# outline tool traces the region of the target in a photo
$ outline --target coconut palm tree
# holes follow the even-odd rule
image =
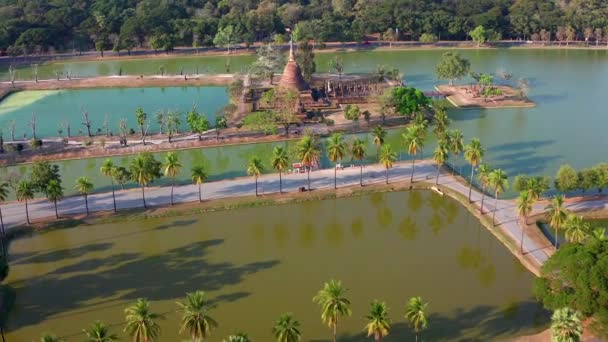
[[[280,188],[280,193],[282,193],[282,174],[288,167],[289,160],[289,156],[286,148],[282,146],[274,146],[271,162],[273,168],[279,172]]]
[[[498,210],[498,198],[501,193],[505,191],[508,186],[508,178],[505,172],[501,169],[495,169],[491,171],[488,177],[488,182],[490,186],[495,192],[495,207],[493,212],[492,221],[495,225],[495,215]]]
[[[589,235],[590,228],[588,223],[584,221],[582,216],[573,215],[569,215],[564,225],[565,229],[565,236],[568,241],[574,243],[583,243]]]
[[[21,180],[18,184],[16,190],[16,197],[18,201],[25,201],[26,220],[28,225],[31,224],[30,222],[28,206],[28,200],[33,200],[34,196],[33,188],[31,182],[25,180]]]
[[[118,339],[117,335],[113,334],[110,334],[108,327],[101,322],[97,321],[91,325],[88,329],[84,329],[83,331],[87,337],[87,342],[108,342],[117,341]]]
[[[229,337],[222,342],[251,342],[251,339],[249,338],[247,334],[240,332],[235,333],[235,334],[228,336]]]
[[[534,200],[528,190],[521,191],[517,199],[517,209],[518,213],[524,220],[524,224],[527,225],[527,219],[528,215],[532,212]],[[523,247],[524,235],[525,227],[522,227],[520,245],[520,252],[523,256]]]
[[[551,331],[552,341],[557,342],[579,342],[583,332],[581,321],[581,316],[578,312],[566,307],[556,310],[551,317],[552,322],[551,325]]]
[[[185,302],[176,302],[179,307],[178,313],[179,311],[182,315],[180,334],[187,330],[193,342],[198,342],[204,340],[209,336],[212,329],[213,328],[217,327],[217,323],[209,314],[211,307],[203,291],[197,291],[193,293],[187,293]]]
[[[477,138],[473,138],[470,143],[465,146],[464,158],[471,166],[471,172],[468,199],[470,203],[471,199],[472,188],[474,177],[474,171],[482,161],[485,153],[485,151],[481,145],[481,141]]]
[[[558,243],[557,239],[558,235],[558,231],[564,224],[568,218],[569,213],[564,204],[565,200],[565,195],[557,195],[552,198],[550,203],[545,207],[546,211],[545,215],[551,226],[554,228],[555,232],[554,241],[555,239],[555,248],[558,249]]]
[[[339,163],[344,158],[346,151],[347,146],[343,140],[343,137],[341,133],[334,133],[327,139],[326,148],[329,160],[335,164]],[[337,165],[335,165],[334,170],[334,189],[337,189]]]
[[[194,184],[198,185],[198,192],[199,202],[202,202],[202,198],[201,187],[204,182],[208,179],[208,174],[207,174],[203,165],[196,165],[192,167],[191,172],[191,178]]]
[[[447,115],[445,108],[435,107],[435,111],[433,120],[434,126],[433,132],[438,139],[447,132],[447,130],[451,122]]]
[[[357,138],[356,138],[352,141],[350,153],[351,154],[351,158],[359,161],[360,165],[360,186],[363,186],[362,178],[363,162],[365,158],[366,154],[366,149],[365,144],[361,139]]]
[[[48,200],[54,203],[55,212],[57,220],[59,218],[58,211],[58,206],[57,202],[62,199],[64,194],[63,192],[63,188],[59,179],[51,179],[48,183],[46,192],[46,196]]]
[[[135,304],[125,309],[126,317],[126,324],[124,330],[133,340],[133,342],[150,342],[156,340],[160,334],[160,327],[156,321],[161,317],[157,314],[150,311],[150,304],[148,300],[139,298],[135,303]]]
[[[263,166],[262,162],[260,158],[256,156],[255,156],[250,159],[250,160],[247,167],[247,174],[255,178],[255,193],[257,197],[258,195],[258,178],[263,172]]]
[[[449,153],[448,147],[446,141],[442,139],[441,141],[440,139],[438,145],[433,154],[433,158],[437,165],[436,179],[436,183],[438,186],[438,180],[441,168],[445,163],[448,157]]]
[[[288,314],[281,315],[274,325],[273,329],[273,333],[278,342],[299,342],[301,338],[301,333],[299,329],[300,323],[294,319],[292,313],[286,313]]]
[[[8,196],[8,183],[4,182],[0,182],[0,204],[6,201],[6,200]],[[0,206],[0,230],[3,236],[5,233],[2,212]]]
[[[85,202],[86,214],[89,215],[88,196],[92,191],[94,186],[93,185],[89,178],[82,176],[84,177],[79,177],[76,181],[76,183],[75,190],[82,195],[83,195]]]
[[[180,171],[183,165],[179,161],[179,157],[177,153],[173,152],[168,152],[165,158],[164,169],[164,176],[171,177],[172,181],[171,186],[171,205],[174,205],[173,198],[175,179],[177,175]]]
[[[317,294],[312,300],[321,306],[321,320],[333,330],[333,341],[336,342],[338,321],[340,316],[350,316],[352,313],[350,306],[350,301],[345,297],[346,289],[340,281],[332,280],[325,283],[323,288],[319,290]]]
[[[297,156],[301,163],[307,167],[308,189],[310,192],[310,171],[313,165],[318,164],[320,154],[320,150],[317,142],[315,138],[310,135],[305,135],[300,141],[297,146]]]
[[[424,127],[415,125],[407,127],[406,132],[402,134],[403,143],[407,146],[408,155],[412,158],[412,167],[410,183],[410,190],[413,186],[413,180],[415,169],[415,160],[418,153],[423,148],[424,144],[424,140],[422,132]]]
[[[145,187],[151,183],[155,177],[156,169],[155,171],[157,161],[153,157],[152,155],[144,153],[139,153],[136,157],[132,159],[129,169],[130,175],[132,180],[138,183],[142,190],[142,199],[144,208],[147,208],[145,198]]]
[[[377,149],[378,158],[379,158],[380,148],[384,145],[387,132],[382,126],[378,125],[372,130],[371,134],[373,139],[374,140],[372,140]]]
[[[371,305],[370,313],[366,317],[368,321],[365,327],[368,337],[373,336],[376,342],[380,342],[385,337],[389,334],[390,328],[390,319],[388,316],[388,309],[385,302],[381,302],[374,300]]]
[[[450,143],[450,151],[453,153],[455,157],[452,163],[452,168],[455,174],[456,170],[456,162],[459,156],[463,151],[464,147],[464,141],[462,131],[455,129],[450,131],[449,135],[450,137],[449,141]]]
[[[379,158],[380,163],[385,167],[386,179],[386,184],[388,184],[388,173],[389,169],[393,167],[393,165],[397,158],[397,154],[393,151],[390,145],[391,144],[387,144],[383,145],[380,151]]]
[[[485,197],[486,190],[489,185],[489,176],[492,170],[492,169],[489,165],[485,164],[480,164],[478,168],[478,171],[477,178],[479,182],[482,189],[482,197],[480,209],[480,214],[483,214],[483,209]]]
[[[428,303],[424,302],[420,296],[410,298],[406,306],[405,318],[414,329],[417,342],[419,332],[427,328],[428,327],[428,323],[426,315],[426,310]]]
[[[116,212],[117,210],[115,194],[114,183],[114,173],[116,169],[115,165],[111,159],[106,159],[100,168],[100,172],[105,176],[110,178],[111,180],[111,186],[112,190],[113,202],[114,211]]]
[[[64,340],[57,337],[56,335],[47,333],[42,336],[41,337],[40,341],[43,342],[63,342]]]

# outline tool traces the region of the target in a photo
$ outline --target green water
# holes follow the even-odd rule
[[[8,123],[12,120],[16,121],[15,138],[20,140],[24,135],[31,138],[31,131],[28,125],[33,113],[36,117],[36,133],[38,137],[59,136],[59,130],[64,123],[69,123],[72,136],[86,134],[86,128],[83,124],[83,111],[88,112],[92,127],[92,135],[97,132],[105,134],[104,124],[106,116],[110,131],[117,135],[120,119],[127,118],[130,127],[139,132],[135,118],[135,110],[140,106],[148,115],[150,123],[149,132],[158,132],[158,124],[154,114],[160,111],[170,111],[175,110],[183,113],[191,109],[194,104],[199,111],[207,115],[211,123],[215,122],[215,112],[224,105],[228,103],[228,96],[224,87],[207,86],[199,87],[135,88],[106,88],[51,91],[26,91],[13,94],[0,103],[0,127],[4,127],[5,139],[8,135]],[[182,129],[186,129],[185,118],[182,114]],[[67,131],[64,126],[62,135],[67,135]]]
[[[9,317],[7,341],[32,342],[41,332],[51,330],[71,342],[83,340],[81,329],[97,319],[104,321],[124,340],[129,340],[122,332],[125,306],[142,296],[151,299],[153,311],[164,314],[161,341],[177,341],[178,321],[175,302],[187,292],[204,289],[217,307],[210,313],[220,324],[209,340],[215,342],[238,330],[247,332],[254,341],[272,341],[271,330],[275,319],[282,313],[293,312],[300,322],[304,341],[326,341],[331,333],[320,321],[319,309],[311,299],[326,279],[341,279],[348,289],[347,296],[352,301],[353,316],[340,321],[340,341],[364,341],[362,331],[370,301],[377,298],[387,302],[393,324],[392,334],[384,341],[412,341],[413,337],[403,318],[405,303],[409,297],[419,295],[429,302],[429,329],[421,334],[425,341],[498,341],[536,332],[547,327],[548,317],[531,296],[533,277],[478,221],[456,202],[427,191],[401,192],[271,207],[265,207],[174,218],[146,220],[131,224],[122,223],[60,229],[19,239],[10,244],[11,271],[6,283],[15,288],[17,295],[16,308]]]

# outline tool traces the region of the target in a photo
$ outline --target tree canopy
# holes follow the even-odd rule
[[[461,78],[465,76],[469,73],[470,67],[470,61],[460,56],[460,54],[456,52],[447,52],[442,55],[440,62],[436,65],[436,73],[437,77],[441,79],[448,79],[451,87],[453,85],[453,81]]]

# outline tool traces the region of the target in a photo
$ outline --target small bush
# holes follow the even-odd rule
[[[347,105],[344,110],[344,116],[347,120],[358,121],[359,117],[361,114],[360,109],[358,106],[354,105]]]
[[[325,120],[325,124],[328,126],[334,126],[335,124],[334,120],[332,119],[326,118]]]
[[[129,128],[129,134],[131,135],[135,134],[135,130],[133,128]]]
[[[43,143],[44,142],[40,139],[31,139],[29,143],[30,147],[33,149],[38,149],[42,147]]]
[[[423,43],[433,43],[438,41],[438,37],[436,35],[427,33],[423,33],[419,38],[419,41]]]
[[[19,153],[21,153],[22,150],[23,152],[24,146],[22,143],[17,143],[15,146],[15,150]]]
[[[88,139],[84,141],[84,146],[88,146],[87,147],[92,145],[93,144],[93,140],[92,139]]]

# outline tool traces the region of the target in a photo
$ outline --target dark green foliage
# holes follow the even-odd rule
[[[48,185],[51,180],[60,180],[60,171],[58,165],[52,165],[48,162],[45,161],[41,162],[37,162],[33,165],[31,169],[30,180],[32,187],[34,191],[44,193],[46,194]]]
[[[393,89],[392,96],[394,100],[395,110],[398,113],[402,115],[409,115],[414,114],[420,112],[424,108],[429,105],[430,101],[424,94],[423,92],[418,89],[410,87],[398,87]]]

